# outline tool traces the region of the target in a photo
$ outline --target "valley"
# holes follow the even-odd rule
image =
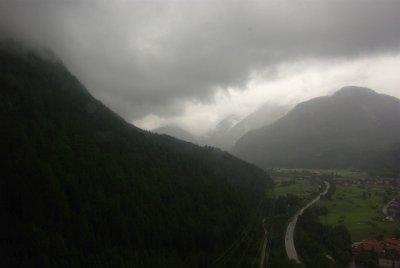
[[[275,190],[275,194],[280,195],[293,195],[298,197],[302,200],[310,200],[315,193],[315,190],[319,188],[317,178],[321,176],[329,177],[333,186],[330,190],[327,196],[321,198],[311,209],[320,223],[325,226],[343,226],[348,230],[351,240],[354,245],[358,245],[364,241],[378,241],[400,237],[398,216],[394,199],[399,198],[399,188],[396,180],[389,178],[374,178],[368,177],[366,173],[362,171],[347,170],[295,169],[289,169],[275,168],[271,173],[276,185]],[[293,220],[288,224],[285,241],[287,250],[289,257],[300,261],[302,256],[297,257],[294,245],[290,246],[291,237],[290,234],[295,233],[294,225],[296,227],[297,216],[303,213],[303,209],[295,215]],[[376,257],[376,262],[385,263],[392,263],[387,261],[387,257]],[[389,207],[392,207],[390,216],[384,214],[385,210]],[[356,259],[359,263],[361,261],[356,253]],[[308,253],[303,251],[303,255]],[[298,241],[294,243],[303,243]]]
[[[390,114],[398,112],[400,101],[364,88],[346,88],[333,95],[332,99],[360,98],[368,103],[378,102],[370,112],[386,120],[386,125],[391,127],[390,135],[375,130],[377,122],[363,115],[363,130],[371,134],[361,138],[352,118],[343,124],[337,120],[336,109],[329,111],[330,122],[318,118],[307,127],[321,130],[315,135],[300,124],[310,119],[310,114],[320,113],[320,99],[302,103],[285,115],[282,109],[269,125],[244,135],[239,141],[233,155],[212,146],[198,146],[189,134],[174,126],[158,129],[159,134],[143,130],[128,123],[92,96],[61,62],[50,62],[37,55],[0,47],[0,84],[4,86],[0,94],[1,119],[5,126],[0,133],[2,156],[0,197],[4,207],[1,216],[7,220],[2,223],[2,266],[17,267],[22,263],[45,267],[91,266],[104,267],[115,265],[122,267],[207,267],[249,267],[259,263],[268,267],[299,267],[299,263],[310,267],[316,262],[320,268],[347,264],[351,258],[351,243],[369,239],[386,239],[400,236],[398,225],[398,165],[397,132],[400,127]],[[252,144],[266,132],[264,145]],[[391,111],[381,114],[378,110],[389,103]],[[341,151],[349,143],[356,142],[358,146]],[[183,141],[165,134],[167,131],[188,141]],[[303,146],[313,138],[317,146]],[[348,128],[332,134],[333,128]],[[253,148],[255,155],[246,155]],[[262,162],[256,159],[266,155]],[[372,146],[369,142],[379,140]]]
[[[350,268],[400,268],[400,74],[400,1],[352,0],[297,1],[161,0],[150,1],[132,0],[0,0],[0,268]]]

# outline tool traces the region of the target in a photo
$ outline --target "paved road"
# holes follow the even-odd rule
[[[291,259],[295,260],[297,263],[301,264],[296,251],[294,243],[294,233],[297,222],[299,216],[303,214],[304,210],[305,210],[311,206],[319,200],[321,196],[325,195],[328,191],[330,187],[330,185],[328,182],[324,181],[326,185],[326,189],[322,192],[305,206],[297,212],[294,216],[292,220],[289,224],[286,231],[285,240],[285,246],[288,258]]]
[[[387,210],[390,205],[396,202],[396,198],[394,198],[386,204],[382,209],[383,214],[386,216],[388,216]]]

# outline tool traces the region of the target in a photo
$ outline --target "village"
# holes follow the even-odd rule
[[[305,198],[318,190],[315,182],[329,176],[336,190],[331,198],[321,200],[317,206],[326,207],[327,215],[319,216],[322,222],[329,225],[345,225],[350,231],[352,238],[352,251],[355,261],[354,267],[400,267],[400,179],[388,177],[371,177],[361,171],[336,170],[295,170],[278,168],[271,172],[275,180],[278,194],[290,193]]]
[[[359,264],[363,264],[363,266],[370,266],[374,267],[374,264],[378,264],[379,267],[400,267],[400,231],[397,229],[390,238],[384,238],[383,236],[372,239],[366,239],[352,244],[352,251]],[[381,194],[386,202],[382,208],[381,221],[394,222],[400,222],[400,198],[398,194],[400,190],[400,180],[393,178],[353,178],[349,177],[335,176],[334,182],[337,186],[341,185],[349,187],[382,187],[386,192],[377,192],[374,194]],[[367,195],[371,195],[371,192],[364,191],[363,194],[363,198],[366,199]]]

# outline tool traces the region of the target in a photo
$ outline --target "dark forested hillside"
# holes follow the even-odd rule
[[[0,267],[204,267],[211,263],[230,246],[247,225],[259,206],[270,180],[263,171],[228,154],[209,147],[200,147],[162,135],[151,134],[128,124],[92,97],[79,82],[58,61],[49,62],[29,52],[18,52],[2,47],[0,51],[0,217]]]
[[[316,98],[298,105],[285,116],[272,125],[249,132],[238,141],[234,152],[243,158],[263,166],[316,167],[346,167],[389,169],[398,170],[400,157],[400,100],[390,96],[377,93],[367,88],[347,87],[337,92],[333,96]]]

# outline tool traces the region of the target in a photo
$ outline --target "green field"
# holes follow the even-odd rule
[[[348,228],[352,237],[352,241],[359,241],[365,239],[375,238],[379,235],[383,235],[385,237],[393,237],[393,233],[394,229],[400,227],[400,223],[382,221],[383,217],[382,208],[385,204],[384,201],[395,196],[393,192],[389,193],[384,187],[375,186],[371,187],[359,186],[347,186],[337,185],[335,194],[333,195],[331,200],[323,199],[318,202],[318,206],[324,207],[328,208],[328,215],[319,217],[322,223],[334,225],[343,224]]]
[[[275,187],[274,192],[275,195],[278,196],[282,195],[291,194],[298,196],[302,198],[308,198],[314,192],[318,191],[320,186],[316,183],[306,179],[298,179],[293,181],[295,182],[291,184],[286,186],[279,186]]]

